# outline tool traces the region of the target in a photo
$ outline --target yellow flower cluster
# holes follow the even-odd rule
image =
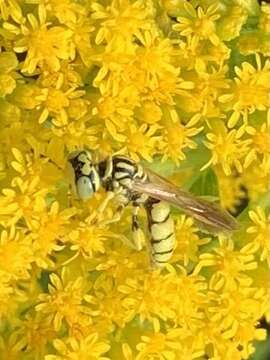
[[[266,2],[231,0],[0,0],[0,325],[0,360],[53,360],[73,359],[152,360],[210,359],[215,360],[247,359],[254,351],[254,341],[266,339],[266,330],[259,328],[260,318],[269,316],[269,268],[270,264],[268,179],[270,159],[270,99],[270,5]],[[150,271],[147,250],[137,251],[127,244],[130,237],[130,212],[128,208],[119,223],[108,225],[118,204],[111,204],[101,213],[95,211],[105,195],[102,191],[85,204],[70,196],[64,168],[68,152],[88,147],[98,159],[116,153],[126,154],[137,161],[150,162],[154,169],[201,195],[219,196],[222,206],[235,213],[248,197],[249,203],[239,217],[240,229],[230,239],[202,234],[189,217],[175,213],[177,245],[170,263],[162,270]]]

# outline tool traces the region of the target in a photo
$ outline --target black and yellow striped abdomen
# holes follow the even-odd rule
[[[153,264],[158,267],[163,267],[165,263],[169,261],[172,255],[175,245],[175,237],[174,222],[171,216],[170,210],[170,206],[166,203],[162,201],[151,198],[147,201],[145,208],[147,212],[150,236],[151,252],[151,256]]]

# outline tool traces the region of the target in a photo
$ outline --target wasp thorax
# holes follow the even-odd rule
[[[76,151],[78,152],[71,153],[68,160],[70,171],[72,188],[79,198],[85,200],[89,199],[93,194],[95,192],[99,189],[100,185],[100,178],[95,165],[92,160],[91,153],[87,151]]]

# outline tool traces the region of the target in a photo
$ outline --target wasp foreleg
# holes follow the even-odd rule
[[[109,202],[115,197],[115,193],[110,191],[108,191],[105,198],[103,200],[99,205],[97,209],[97,213],[100,214],[102,214],[108,205]]]

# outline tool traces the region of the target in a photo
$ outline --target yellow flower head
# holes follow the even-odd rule
[[[84,339],[79,341],[74,338],[69,338],[64,341],[59,339],[55,340],[53,344],[59,355],[46,355],[44,360],[64,360],[67,356],[75,360],[86,359],[93,360],[95,359],[106,360],[109,358],[100,356],[105,353],[109,350],[110,346],[106,342],[98,341],[98,336],[95,332]]]
[[[38,12],[38,19],[33,14],[29,14],[26,21],[24,23],[20,23],[17,27],[7,22],[5,26],[11,33],[20,33],[20,37],[14,45],[14,50],[19,53],[27,51],[27,54],[22,71],[30,74],[34,73],[37,67],[47,67],[51,70],[56,71],[60,70],[60,60],[63,59],[67,60],[74,58],[74,46],[71,39],[72,37],[72,31],[64,27],[58,26],[50,27],[49,23],[46,20],[47,15],[45,7],[43,5],[39,5]]]
[[[225,133],[225,136],[220,133],[216,134],[212,133],[207,134],[208,141],[205,141],[205,145],[210,149],[212,154],[211,158],[208,163],[203,166],[202,170],[208,168],[211,164],[215,165],[220,164],[222,167],[224,172],[227,176],[231,174],[234,168],[241,173],[243,168],[243,162],[245,157],[249,151],[250,140],[245,140],[239,139],[237,135],[237,131],[234,129]]]
[[[12,280],[25,279],[29,278],[30,274],[31,266],[33,259],[33,255],[31,247],[31,238],[24,235],[22,232],[16,231],[14,227],[12,227],[9,232],[2,230],[1,235],[0,252],[1,264],[0,269],[1,273],[5,272],[7,280]]]
[[[252,236],[254,244],[255,243],[256,243],[260,251],[260,259],[263,261],[267,259],[268,263],[270,262],[270,250],[269,235],[270,229],[269,224],[269,220],[266,215],[264,211],[261,207],[258,206],[255,210],[253,210],[249,211],[249,216],[253,223],[253,225],[249,227],[248,226],[247,232]]]
[[[229,119],[228,124],[229,128],[234,127],[238,121],[242,112],[245,115],[244,120],[246,121],[247,114],[252,113],[256,110],[262,111],[267,110],[270,104],[269,101],[269,93],[270,87],[269,83],[270,73],[270,64],[269,60],[266,60],[264,66],[262,66],[260,55],[256,54],[256,61],[257,69],[247,61],[242,64],[242,69],[238,67],[235,67],[235,72],[237,76],[234,78],[234,82],[231,94],[227,94],[220,97],[220,102],[229,102],[233,101],[233,113]]]
[[[177,19],[179,23],[174,26],[175,31],[179,31],[182,36],[190,37],[189,36],[193,37],[195,43],[202,39],[208,39],[215,45],[219,44],[219,39],[216,33],[216,26],[215,22],[220,16],[217,12],[217,6],[218,5],[214,4],[208,7],[206,11],[200,6],[196,9],[189,2],[185,1],[184,5],[187,15],[184,17],[178,17]]]

